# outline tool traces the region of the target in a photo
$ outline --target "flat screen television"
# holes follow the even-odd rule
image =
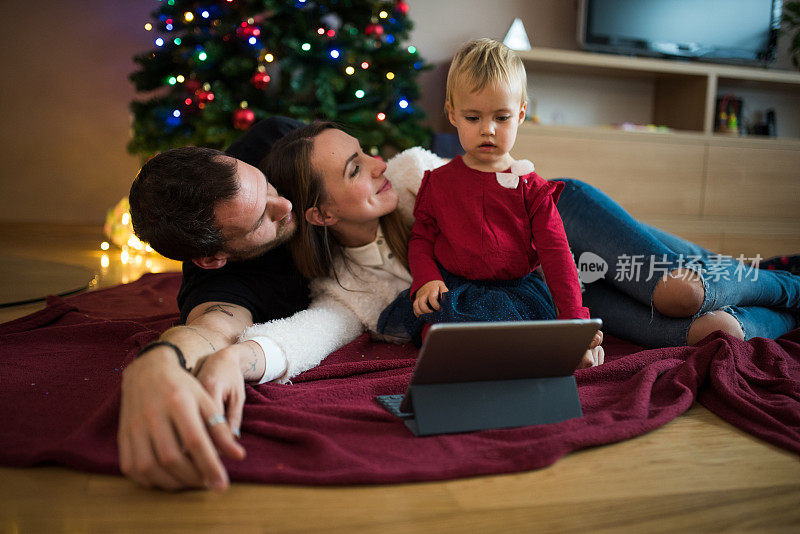
[[[623,54],[679,58],[724,63],[767,65],[773,60],[781,18],[783,0],[581,0],[579,6],[578,40],[586,50]]]

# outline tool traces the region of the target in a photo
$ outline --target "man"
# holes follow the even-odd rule
[[[218,454],[234,459],[244,459],[244,449],[236,442],[244,399],[244,378],[257,381],[264,371],[263,352],[253,343],[236,345],[239,335],[251,324],[291,315],[309,306],[307,283],[295,269],[285,243],[295,230],[290,202],[280,195],[256,167],[276,140],[303,123],[277,116],[258,123],[224,152],[187,146],[160,154],[146,163],[133,183],[130,194],[131,214],[136,234],[164,256],[183,261],[183,280],[178,299],[183,324],[167,330],[153,345],[146,349],[124,370],[118,439],[121,471],[143,485],[171,489],[202,487],[223,491],[230,482]],[[194,369],[196,376],[184,369]]]

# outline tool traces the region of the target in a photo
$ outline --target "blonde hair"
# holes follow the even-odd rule
[[[446,88],[446,108],[454,109],[454,93],[457,88],[466,89],[470,92],[480,91],[486,87],[504,83],[520,91],[521,103],[527,102],[527,79],[524,66],[520,58],[505,45],[495,40],[484,38],[471,41],[463,45],[458,51],[452,61],[448,74]]]

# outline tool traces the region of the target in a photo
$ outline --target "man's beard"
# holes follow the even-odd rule
[[[234,261],[240,261],[252,259],[262,255],[271,250],[287,242],[294,234],[296,228],[291,226],[294,218],[287,217],[279,221],[276,231],[276,235],[274,239],[267,243],[244,250],[225,250],[229,255],[229,260]]]

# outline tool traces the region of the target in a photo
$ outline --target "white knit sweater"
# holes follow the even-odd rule
[[[287,318],[252,325],[240,336],[240,341],[252,340],[258,342],[264,350],[268,363],[267,368],[282,368],[285,359],[285,371],[281,377],[264,376],[284,384],[298,374],[316,366],[329,354],[353,340],[366,330],[379,339],[392,341],[378,335],[376,331],[378,317],[383,309],[396,298],[397,294],[411,285],[411,275],[393,256],[380,231],[376,240],[366,246],[344,249],[349,261],[345,262],[343,258],[336,258],[334,264],[339,281],[332,276],[313,280],[310,285],[312,302],[309,308]],[[386,176],[391,182],[399,197],[398,209],[409,227],[413,222],[413,204],[424,172],[442,166],[447,161],[424,149],[416,147],[402,152],[387,162]]]

